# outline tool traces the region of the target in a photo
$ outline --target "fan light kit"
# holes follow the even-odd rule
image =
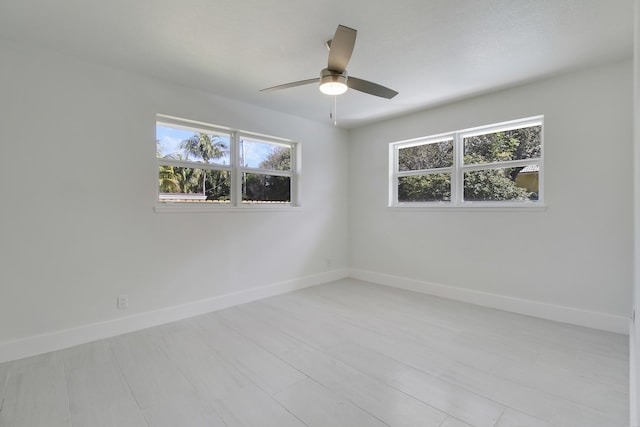
[[[346,84],[342,82],[337,82],[329,81],[320,84],[319,89],[322,93],[329,95],[340,95],[346,92],[348,88]]]
[[[323,69],[321,73],[320,83],[319,90],[323,93],[329,95],[340,95],[346,92],[348,88],[347,83],[347,79],[346,72],[339,75],[331,72],[327,69]]]
[[[339,25],[332,40],[326,42],[329,48],[328,67],[320,71],[320,78],[316,78],[299,81],[262,89],[262,91],[266,91],[284,89],[314,83],[320,83],[320,91],[328,95],[336,96],[346,92],[348,88],[372,95],[388,99],[395,97],[399,93],[393,90],[375,83],[354,77],[348,77],[346,67],[351,57],[355,43],[357,32],[356,30],[342,25]]]

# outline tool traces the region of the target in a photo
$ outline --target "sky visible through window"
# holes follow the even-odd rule
[[[184,153],[180,146],[183,141],[188,139],[198,133],[193,131],[157,125],[156,128],[157,150],[161,158],[170,155]],[[248,144],[244,144],[244,166],[256,168],[260,167],[260,163],[266,159],[273,151],[274,147],[269,144],[257,143],[252,143],[247,140]],[[224,157],[217,159],[215,163],[225,165],[229,165],[231,161],[227,153]],[[220,135],[220,138],[229,148],[230,144],[229,136],[225,135]]]

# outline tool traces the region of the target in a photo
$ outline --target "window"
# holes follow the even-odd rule
[[[402,207],[407,206],[540,206],[542,202],[542,138],[543,117],[535,117],[412,140],[390,144],[391,171],[390,194],[390,206]]]
[[[285,203],[291,201],[291,168],[292,148],[291,144],[271,142],[242,136],[240,140],[240,160],[242,176],[242,203],[265,202]]]
[[[223,128],[202,123],[162,116],[158,116],[156,127],[156,153],[158,172],[158,207],[176,206],[187,207],[219,206],[238,207],[295,205],[296,166],[297,144],[283,139]]]

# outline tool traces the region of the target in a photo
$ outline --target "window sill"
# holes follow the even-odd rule
[[[220,205],[199,205],[195,206],[190,203],[173,203],[169,204],[156,204],[153,210],[157,213],[208,213],[253,212],[298,212],[303,208],[300,206],[294,206],[289,204],[283,205],[265,205],[261,204],[255,205],[230,206]]]
[[[435,204],[422,204],[409,206],[407,205],[397,205],[387,207],[391,210],[402,212],[421,211],[465,211],[488,212],[542,212],[547,210],[547,205],[541,204],[524,203],[520,204],[510,204],[492,205],[484,203],[482,204],[473,203],[454,205],[441,203]]]

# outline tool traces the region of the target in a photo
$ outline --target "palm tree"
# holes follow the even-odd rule
[[[217,159],[225,156],[226,146],[225,142],[221,140],[218,136],[210,135],[203,133],[198,133],[183,141],[180,145],[186,156],[186,160],[192,155],[206,163],[213,159]],[[203,170],[202,179],[202,194],[206,194],[206,170]]]
[[[169,193],[179,193],[181,190],[179,179],[173,166],[165,165],[160,165],[159,170],[159,186],[160,192]],[[173,155],[168,155],[162,156],[160,143],[157,139],[156,141],[158,149],[156,154],[157,158],[173,158]]]
[[[189,194],[198,193],[198,188],[203,170],[189,167],[166,165],[160,165],[159,174],[159,187],[161,192],[170,193],[182,193]],[[188,160],[180,153],[173,153],[162,156],[159,152],[156,156],[166,159],[182,161]]]
[[[181,190],[178,176],[173,166],[164,165],[160,165],[159,174],[159,186],[160,192],[167,193],[179,193]]]

